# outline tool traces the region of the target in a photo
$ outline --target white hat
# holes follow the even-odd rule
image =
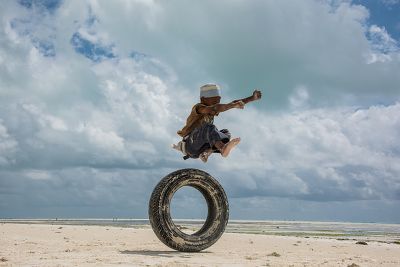
[[[200,97],[205,97],[205,98],[217,96],[221,96],[220,93],[220,89],[218,85],[214,84],[206,84],[200,87]]]

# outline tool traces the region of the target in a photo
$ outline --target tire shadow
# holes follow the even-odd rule
[[[139,255],[148,256],[167,257],[171,257],[178,256],[184,258],[189,258],[193,256],[199,254],[201,254],[212,253],[207,251],[193,252],[189,252],[171,251],[167,251],[147,250],[124,250],[119,252],[122,254]]]

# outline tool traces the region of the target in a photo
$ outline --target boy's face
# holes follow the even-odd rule
[[[221,99],[221,97],[219,96],[213,96],[215,97],[210,97],[204,98],[206,97],[201,97],[201,103],[202,103],[208,106],[216,104],[219,104]]]

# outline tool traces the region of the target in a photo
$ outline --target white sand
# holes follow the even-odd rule
[[[167,247],[159,241],[151,229],[141,229],[95,226],[49,225],[0,223],[0,266],[109,266],[113,265],[126,266],[347,266],[354,263],[360,266],[400,266],[400,245],[391,243],[370,242],[366,245],[357,245],[355,240],[340,241],[333,239],[290,237],[247,234],[225,233],[214,245],[200,253],[184,253],[175,251]],[[274,252],[281,256],[273,256]]]

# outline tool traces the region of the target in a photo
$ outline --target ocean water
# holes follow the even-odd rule
[[[384,242],[394,242],[400,244],[400,224],[364,223],[334,222],[295,221],[257,221],[229,220],[225,233],[235,233],[273,235],[286,236],[295,236],[307,238],[311,237],[316,238],[333,238],[339,240],[360,240]],[[114,218],[112,219],[16,219],[0,219],[0,223],[40,224],[61,225],[74,225],[122,227],[142,229],[152,229],[148,219],[124,219]],[[190,220],[178,219],[173,221],[180,229],[184,229],[186,233],[190,233],[200,229],[205,220]]]

